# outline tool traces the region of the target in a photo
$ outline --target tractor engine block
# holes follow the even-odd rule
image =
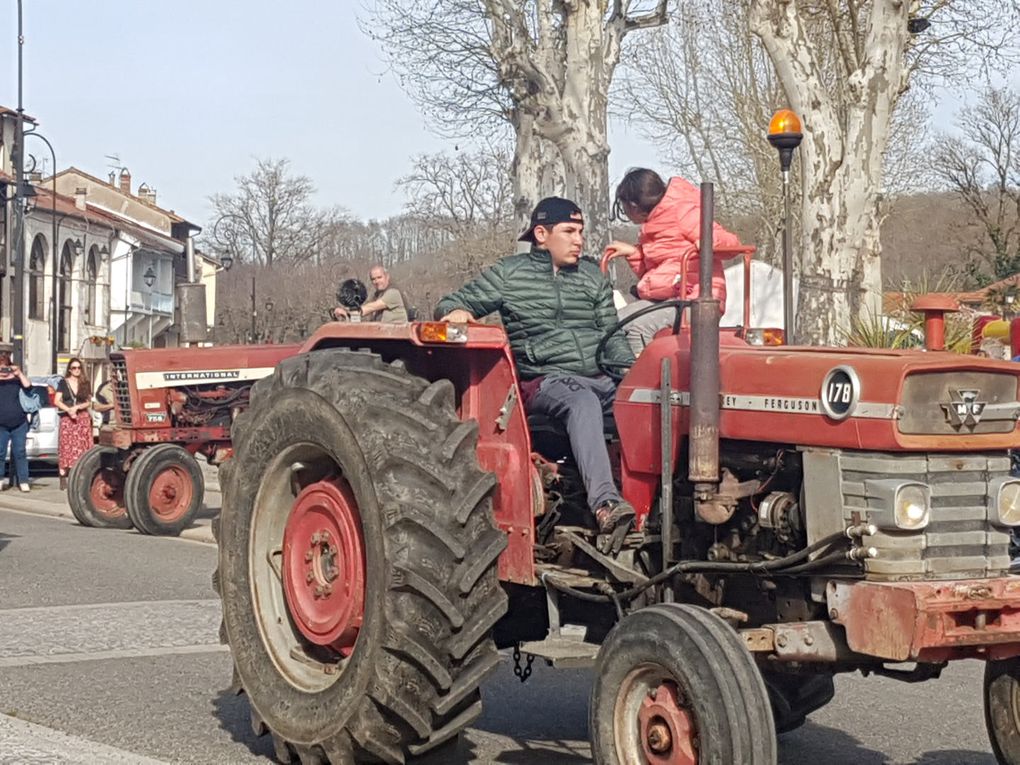
[[[167,402],[173,427],[214,426],[229,427],[237,412],[247,408],[252,383],[236,383],[205,386],[191,386],[167,389]]]

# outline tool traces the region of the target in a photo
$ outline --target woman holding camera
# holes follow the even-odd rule
[[[58,462],[61,490],[66,488],[67,476],[71,468],[77,461],[93,444],[92,422],[90,412],[92,392],[89,381],[85,375],[82,362],[77,358],[72,358],[68,363],[65,375],[58,385],[55,403],[60,415]]]
[[[10,443],[12,460],[12,475],[22,492],[29,492],[29,472],[26,448],[27,433],[29,428],[28,418],[21,402],[21,390],[31,390],[31,383],[18,366],[12,364],[10,352],[0,350],[0,488],[5,489],[13,483],[6,475],[6,458],[8,443]]]

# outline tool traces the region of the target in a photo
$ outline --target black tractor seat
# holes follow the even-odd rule
[[[560,419],[541,414],[528,414],[527,423],[532,439],[533,449],[547,459],[555,461],[570,456],[569,439],[564,424]],[[606,414],[603,418],[603,431],[608,442],[619,438],[615,420],[612,414]]]

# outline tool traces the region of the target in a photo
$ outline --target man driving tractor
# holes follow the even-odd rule
[[[554,196],[539,201],[520,240],[532,243],[530,252],[505,257],[438,303],[435,314],[444,321],[468,322],[499,311],[520,376],[520,392],[526,411],[561,421],[566,429],[598,531],[607,536],[607,548],[617,553],[634,519],[634,508],[622,498],[614,482],[603,429],[603,415],[611,411],[616,384],[597,368],[594,352],[604,335],[617,321],[610,284],[594,260],[582,258],[584,219],[576,203]],[[611,338],[606,349],[607,361],[631,363],[634,357],[623,335]]]

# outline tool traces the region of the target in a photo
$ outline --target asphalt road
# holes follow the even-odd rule
[[[264,763],[272,760],[269,738],[255,738],[250,731],[246,701],[225,692],[231,673],[230,656],[217,644],[218,604],[209,586],[216,553],[212,546],[181,540],[149,538],[130,532],[87,530],[66,521],[0,509],[0,763]],[[782,765],[907,765],[994,765],[982,721],[979,663],[953,665],[939,681],[911,686],[883,678],[839,677],[836,700],[799,730],[780,739]],[[586,721],[590,671],[555,671],[538,665],[527,685],[518,683],[507,660],[485,687],[486,710],[456,753],[420,759],[418,765],[485,763],[572,765],[590,762]]]

